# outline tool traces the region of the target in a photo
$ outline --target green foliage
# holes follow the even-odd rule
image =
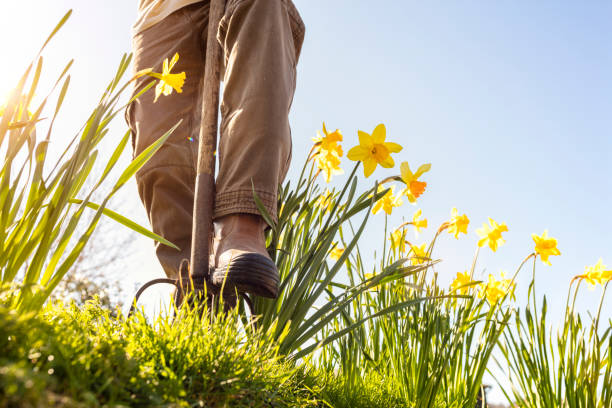
[[[4,154],[0,175],[0,272],[1,282],[19,285],[20,289],[11,299],[15,308],[23,312],[39,309],[55,287],[70,269],[89,240],[103,214],[124,225],[152,238],[172,246],[169,242],[105,207],[109,200],[127,181],[159,148],[168,137],[174,128],[170,130],[136,158],[118,177],[99,205],[91,202],[90,197],[101,187],[116,165],[129,140],[129,132],[125,134],[110,157],[104,160],[105,168],[88,191],[82,191],[100,154],[96,148],[109,131],[108,126],[123,108],[118,106],[120,96],[130,82],[119,85],[130,63],[130,56],[123,56],[115,75],[85,123],[54,163],[49,163],[48,148],[54,135],[53,128],[69,86],[71,61],[66,65],[51,91],[43,98],[38,107],[30,109],[41,78],[43,63],[42,51],[69,17],[70,11],[56,27],[32,62],[27,68],[0,113],[0,149]],[[59,86],[59,93],[49,118],[43,115],[52,95]],[[48,125],[45,138],[39,139],[36,125],[43,122]],[[90,220],[83,217],[85,210],[96,212]]]
[[[586,319],[575,311],[574,306],[582,280],[574,280],[570,286],[564,317],[560,326],[554,331],[547,319],[547,304],[545,296],[539,310],[535,298],[535,277],[529,288],[527,304],[522,314],[518,309],[514,315],[515,326],[504,333],[504,339],[500,346],[509,368],[509,376],[513,387],[504,390],[507,398],[514,400],[515,407],[606,408],[612,406],[612,325],[612,320],[608,321],[606,327],[600,329],[600,313],[605,297],[607,284],[602,291],[598,313],[594,317]]]
[[[404,265],[406,258],[390,264],[377,276],[372,279],[356,282],[348,286],[342,286],[341,294],[333,295],[332,290],[350,252],[356,247],[368,221],[373,203],[384,195],[386,191],[376,193],[377,185],[359,195],[357,191],[356,165],[341,191],[330,198],[326,207],[318,205],[321,195],[317,193],[312,163],[307,160],[294,191],[289,181],[282,189],[279,196],[280,213],[278,223],[273,222],[263,206],[259,205],[260,210],[272,225],[269,241],[270,252],[279,269],[281,277],[280,293],[276,300],[256,299],[256,310],[260,317],[257,324],[265,330],[273,332],[273,337],[279,342],[281,353],[290,354],[295,358],[304,357],[315,350],[342,337],[373,317],[383,315],[399,308],[409,307],[423,300],[418,298],[382,309],[347,326],[316,343],[312,342],[316,335],[341,314],[345,307],[365,292],[375,287],[413,274],[423,268]],[[346,250],[335,263],[328,265],[326,260],[334,246],[334,242],[343,226],[349,225],[353,218],[365,212],[357,230],[346,245]],[[332,295],[314,311],[315,303],[321,301],[326,293]],[[305,170],[310,163],[310,174],[305,177]]]
[[[466,295],[448,294],[439,288],[436,273],[429,279],[428,275],[437,261],[431,261],[435,238],[427,253],[428,260],[414,260],[419,267],[416,273],[404,279],[396,280],[361,294],[351,302],[329,328],[327,333],[333,333],[379,311],[424,297],[430,300],[416,303],[411,307],[396,309],[360,326],[349,336],[340,340],[338,344],[328,347],[321,353],[320,364],[325,367],[339,366],[343,375],[346,379],[347,393],[355,392],[365,385],[372,373],[378,373],[404,400],[412,402],[413,407],[433,407],[441,404],[447,407],[471,407],[475,406],[490,356],[511,315],[511,311],[504,307],[503,301],[490,306],[486,300],[477,298],[472,287]],[[363,258],[358,247],[351,256],[345,260],[350,282],[358,282],[366,279]],[[396,253],[390,249],[386,253],[383,248],[381,270],[387,264],[396,262]]]

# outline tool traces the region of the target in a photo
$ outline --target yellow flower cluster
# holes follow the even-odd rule
[[[499,224],[491,218],[489,216],[489,221],[490,225],[484,224],[482,228],[476,230],[477,234],[482,238],[478,242],[478,246],[481,247],[488,244],[492,251],[496,251],[505,241],[502,237],[502,233],[509,231],[505,223]]]
[[[363,163],[364,177],[369,177],[379,165],[385,168],[394,168],[395,162],[391,154],[400,152],[403,148],[399,144],[386,141],[386,128],[384,124],[378,124],[371,134],[358,130],[359,144],[348,151],[347,156],[350,160]],[[378,213],[381,209],[390,216],[393,208],[398,207],[403,203],[401,198],[404,194],[411,203],[415,203],[417,198],[421,196],[425,190],[427,183],[418,179],[431,168],[430,164],[421,165],[416,172],[412,172],[408,163],[403,161],[400,166],[400,176],[396,176],[389,179],[403,182],[406,186],[395,196],[393,186],[373,207],[373,213]],[[323,122],[323,135],[317,131],[317,136],[313,138],[314,146],[311,158],[319,170],[324,174],[326,182],[330,182],[332,174],[343,174],[340,163],[343,152],[341,145],[343,138],[341,131],[329,132]],[[423,223],[414,226],[418,230],[424,228]],[[384,187],[378,186],[378,192],[384,191]]]
[[[462,295],[469,294],[471,287],[476,287],[478,291],[478,297],[487,299],[492,306],[500,299],[509,294],[513,299],[516,284],[511,280],[505,278],[505,274],[503,271],[499,280],[498,281],[493,275],[489,274],[487,282],[482,282],[477,284],[477,281],[473,281],[470,275],[467,271],[457,273],[457,276],[450,286],[451,292],[458,292]]]
[[[590,266],[585,266],[585,273],[577,277],[586,281],[589,285],[590,289],[594,289],[597,284],[603,285],[608,282],[612,281],[612,270],[608,270],[606,266],[603,263],[603,261],[600,257],[596,265]]]
[[[427,245],[428,244],[424,243],[423,244],[419,246],[415,245],[411,245],[411,250],[412,248],[413,255],[411,258],[411,264],[414,265],[419,265],[424,263],[430,260],[427,253]]]
[[[382,209],[386,214],[391,215],[393,208],[401,206],[403,202],[402,203],[401,195],[393,195],[395,186],[391,186],[382,198],[379,199],[374,205],[372,209],[372,213],[375,214],[379,212]],[[386,189],[380,185],[378,187],[378,193],[380,193]]]
[[[340,142],[344,139],[341,133],[338,129],[331,133],[327,131],[325,123],[323,122],[323,137],[317,130],[317,136],[313,138],[314,145],[313,158],[319,170],[323,172],[326,182],[329,183],[333,174],[343,174],[343,171],[340,167],[340,162],[343,152]]]
[[[488,281],[485,285],[485,283],[480,284],[478,293],[479,297],[484,298],[486,297],[490,304],[494,304],[500,299],[507,295],[505,294],[510,294],[511,298],[514,299],[514,292],[516,284],[510,279],[505,279],[505,273],[501,272],[501,280],[496,280],[493,275],[489,274]]]
[[[359,144],[348,151],[347,158],[362,163],[365,177],[371,176],[379,165],[384,168],[392,168],[396,164],[391,154],[400,152],[403,148],[399,144],[386,141],[386,128],[384,124],[378,124],[371,134],[358,130]],[[385,194],[373,205],[372,212],[376,214],[382,210],[391,216],[393,209],[403,205],[402,196],[406,196],[410,203],[415,204],[417,200],[426,190],[427,183],[420,180],[421,176],[432,168],[430,163],[421,164],[414,173],[407,162],[401,162],[400,167],[400,175],[384,180],[382,184],[388,181],[402,181],[405,186],[399,193],[395,194],[395,186],[390,186]],[[340,143],[344,139],[339,130],[328,132],[323,122],[323,136],[318,132],[314,141],[313,158],[319,170],[324,173],[326,182],[330,181],[332,175],[344,173],[340,167],[340,159],[343,153]],[[411,222],[405,223],[390,234],[391,248],[394,254],[404,255],[409,245],[413,253],[411,260],[412,265],[422,264],[429,260],[425,244],[418,246],[410,244],[405,238],[406,233],[404,227],[413,224],[416,234],[429,225],[427,219],[422,218],[422,210],[418,209],[414,214]],[[498,223],[489,216],[488,222],[475,231],[479,235],[478,246],[482,247],[486,245],[494,252],[505,243],[503,233],[509,230],[505,223]],[[487,283],[479,285],[479,294],[493,304],[508,293],[514,291],[515,284],[503,276],[498,281],[490,274]],[[544,264],[551,265],[548,257],[561,255],[557,245],[557,240],[548,236],[546,229],[541,236],[532,234],[535,245],[533,256],[539,256]],[[460,233],[467,234],[470,221],[466,214],[460,215],[457,208],[452,208],[450,221],[443,223],[437,233],[441,233],[445,229],[458,240]],[[600,259],[597,265],[586,267],[584,274],[576,277],[586,281],[592,286],[606,283],[612,280],[612,270],[607,270]],[[451,290],[466,294],[472,281],[470,276],[466,272],[459,273],[451,285]],[[327,212],[332,202],[332,194],[328,190],[314,203]],[[338,259],[344,249],[335,248],[330,255],[333,259]],[[167,75],[176,61],[174,59],[163,72]],[[385,191],[386,187],[378,185],[377,193]]]
[[[452,292],[459,291],[459,293],[463,295],[468,294],[470,288],[469,284],[473,282],[470,275],[466,272],[457,272],[457,276],[453,282],[452,282],[450,287]]]

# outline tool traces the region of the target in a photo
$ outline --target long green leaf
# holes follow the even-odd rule
[[[102,209],[102,214],[108,217],[134,231],[142,235],[162,243],[175,249],[180,250],[180,248],[171,242],[156,234],[126,217],[118,213],[107,208]],[[90,202],[84,203],[87,207],[97,211],[100,207],[100,205]],[[76,204],[82,204],[84,200],[75,199],[71,199],[70,202]]]

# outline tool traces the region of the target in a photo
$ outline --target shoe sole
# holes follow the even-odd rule
[[[223,264],[213,270],[211,277],[211,282],[216,286],[221,287],[225,284],[224,291],[236,289],[239,292],[244,292],[263,297],[275,299],[278,295],[279,277],[277,268],[273,261],[263,255],[254,253],[239,254],[231,260],[229,264]]]

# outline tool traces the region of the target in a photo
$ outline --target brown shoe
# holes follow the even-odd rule
[[[224,293],[228,290],[248,293],[269,298],[276,298],[278,294],[279,278],[278,269],[268,254],[265,245],[264,229],[266,225],[261,217],[248,214],[232,214],[215,221],[215,235],[213,247],[211,282],[216,286],[224,288]]]

